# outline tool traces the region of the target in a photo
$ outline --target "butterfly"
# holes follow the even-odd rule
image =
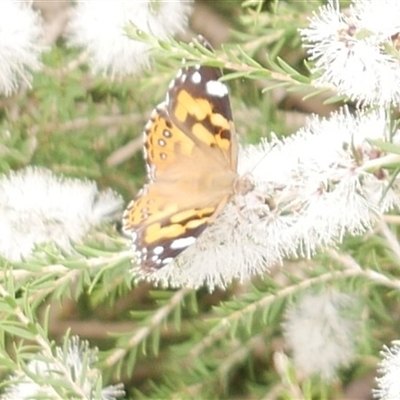
[[[132,248],[142,271],[151,272],[169,264],[184,250],[195,242],[197,237],[213,222],[234,194],[247,194],[254,186],[248,177],[240,177],[237,172],[238,143],[233,123],[227,86],[219,80],[222,75],[220,68],[200,65],[188,66],[184,65],[172,81],[167,91],[165,100],[154,109],[144,130],[144,155],[146,163],[148,182],[139,193],[136,199],[129,204],[123,215],[123,230],[132,238]],[[198,42],[210,51],[212,46],[202,37],[198,37]]]

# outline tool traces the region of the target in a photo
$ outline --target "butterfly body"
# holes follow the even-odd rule
[[[165,266],[190,245],[194,243],[197,238],[215,218],[234,194],[245,194],[252,189],[252,182],[247,178],[241,178],[237,172],[237,141],[234,130],[227,88],[219,79],[222,75],[218,68],[197,65],[193,67],[183,67],[171,83],[164,102],[154,110],[144,130],[144,151],[147,164],[148,183],[139,194],[136,200],[130,203],[124,214],[124,230],[131,235],[135,253],[142,270],[149,271]]]

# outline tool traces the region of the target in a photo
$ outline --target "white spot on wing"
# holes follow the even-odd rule
[[[162,252],[163,254],[164,248],[163,246],[157,246],[153,249],[153,253],[157,255],[160,255]]]
[[[228,91],[227,87],[224,83],[217,81],[213,80],[206,83],[206,91],[209,95],[219,97],[223,97],[227,95],[228,95]]]
[[[148,209],[145,207],[140,210],[141,214],[141,217],[144,219],[150,218],[149,217]]]
[[[146,168],[148,177],[150,180],[154,180],[156,172],[156,166],[153,164],[146,163]]]
[[[150,117],[150,121],[152,119],[155,119],[157,117],[159,110],[163,106],[162,102],[159,106],[152,110]],[[151,124],[151,121],[148,122]]]
[[[159,103],[155,110],[155,117],[157,117],[157,114],[166,109],[166,102],[164,101],[160,103]]]
[[[176,239],[170,244],[171,249],[183,249],[189,246],[195,242],[196,238],[191,236],[189,237]]]
[[[168,89],[171,90],[175,85],[175,80],[176,79],[172,80],[171,81],[169,84]]]
[[[194,84],[198,84],[200,83],[202,78],[201,79],[201,75],[198,71],[194,72],[191,78],[191,79]]]
[[[145,147],[143,147],[143,155],[145,160],[149,159],[148,158],[148,153]]]
[[[137,233],[133,231],[131,233],[131,239],[134,243],[137,239]]]
[[[172,257],[168,257],[162,260],[162,264],[164,265],[168,264],[173,261],[173,258]]]

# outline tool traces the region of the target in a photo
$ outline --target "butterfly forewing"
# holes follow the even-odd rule
[[[144,149],[147,166],[148,175],[151,181],[155,181],[157,176],[161,175],[173,164],[177,162],[177,158],[183,156],[188,158],[192,157],[193,151],[196,145],[183,131],[173,124],[167,112],[165,103],[161,103],[152,113],[151,118],[145,128],[144,134],[145,138]]]
[[[218,80],[221,76],[221,71],[217,68],[207,66],[195,65],[181,69],[172,83],[167,93],[167,110],[172,122],[189,136],[199,147],[204,147],[206,152],[208,147],[216,147],[220,153],[220,157],[224,159],[226,163],[236,170],[236,147],[232,147],[233,143],[232,136],[235,135],[232,119],[232,115],[227,86]]]
[[[149,183],[143,189],[136,200],[130,204],[124,214],[124,230],[131,235],[138,262],[145,271],[151,271],[167,264],[186,248],[193,243],[204,230],[216,211],[229,199],[237,173],[236,137],[233,129],[231,109],[226,85],[219,81],[221,70],[213,67],[196,65],[182,67],[169,87],[165,101],[154,110],[144,132],[145,139],[144,150],[147,167]]]

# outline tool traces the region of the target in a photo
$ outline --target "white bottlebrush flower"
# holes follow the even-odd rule
[[[31,72],[40,68],[41,65],[40,58],[43,47],[40,43],[43,33],[42,21],[40,16],[36,11],[32,9],[29,2],[22,2],[18,0],[2,0],[0,3],[0,94],[9,95],[17,89],[22,82],[29,85],[32,79]]]
[[[335,377],[337,369],[348,365],[355,356],[359,326],[359,318],[356,314],[359,307],[354,297],[346,294],[334,291],[313,295],[306,295],[296,304],[287,311],[283,327],[284,336],[286,344],[292,351],[294,364],[299,375],[307,376],[315,374],[326,380],[330,380]]]
[[[34,398],[56,399],[65,398],[78,398],[108,400],[114,400],[125,395],[122,384],[106,387],[97,392],[101,379],[100,371],[93,366],[97,361],[97,349],[90,349],[87,341],[80,341],[78,337],[74,336],[68,340],[63,348],[57,347],[55,351],[55,355],[51,357],[42,354],[35,360],[30,361],[27,365],[28,374],[22,371],[19,371],[9,378],[9,382],[3,395],[0,396],[0,400],[26,400]]]
[[[400,104],[400,66],[397,55],[398,51],[397,36],[400,31],[399,17],[400,11],[400,2],[388,0],[355,0],[346,14],[341,12],[338,8],[337,2],[330,1],[328,5],[320,7],[318,11],[310,19],[309,27],[301,30],[301,34],[311,60],[315,61],[314,73],[319,77],[314,81],[316,85],[326,86],[330,84],[335,86],[341,94],[348,96],[353,100],[371,104],[384,105],[390,103]]]
[[[110,191],[100,192],[94,182],[74,179],[56,177],[51,171],[41,168],[29,168],[0,177],[0,255],[11,261],[18,261],[22,258],[29,256],[35,245],[48,242],[54,242],[68,252],[71,248],[70,243],[80,241],[90,228],[104,222],[114,219],[121,211],[123,205],[122,198],[114,192]]]
[[[225,287],[234,279],[243,280],[254,274],[263,272],[272,264],[281,263],[285,256],[310,256],[323,246],[332,245],[343,240],[345,234],[361,234],[372,228],[376,220],[388,209],[400,205],[399,197],[395,191],[400,186],[396,180],[389,189],[390,177],[384,169],[369,171],[364,168],[365,164],[384,155],[381,151],[369,143],[367,139],[379,139],[384,141],[391,136],[397,142],[400,134],[391,134],[385,117],[379,113],[351,115],[345,111],[333,115],[328,119],[311,118],[307,126],[294,135],[281,141],[276,139],[271,143],[263,142],[256,146],[248,146],[239,152],[239,173],[243,175],[250,172],[256,188],[244,196],[235,196],[216,219],[197,239],[195,243],[179,255],[172,263],[155,271],[144,271],[134,266],[133,273],[139,279],[146,279],[165,286],[180,287],[197,287],[205,285],[211,290],[215,287]]]
[[[358,17],[358,26],[368,32],[372,33],[376,41],[386,40],[392,38],[400,32],[400,23],[399,19],[400,9],[400,2],[389,0],[356,0],[353,4],[353,9],[352,14]]]
[[[379,365],[378,371],[381,376],[376,378],[377,384],[377,388],[373,390],[374,398],[381,400],[395,400],[400,398],[400,381],[399,377],[400,373],[400,341],[397,340],[392,342],[390,347],[385,346],[381,352],[383,358]]]
[[[167,1],[157,0],[126,0],[122,1],[110,0],[106,1],[89,0],[77,3],[69,24],[69,39],[70,43],[87,49],[91,58],[91,63],[94,70],[111,74],[112,76],[125,75],[139,72],[149,64],[149,46],[142,42],[128,38],[125,29],[131,24],[138,29],[161,39],[165,39],[169,36],[181,32],[186,28],[191,9],[192,1],[184,0]]]

